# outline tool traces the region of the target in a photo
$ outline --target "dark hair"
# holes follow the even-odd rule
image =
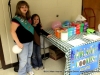
[[[38,14],[33,14],[31,18],[31,22],[33,26],[33,19],[37,16],[39,18],[39,22],[38,25],[42,26],[41,23],[41,22],[40,18]]]
[[[25,1],[19,1],[16,6],[16,10],[15,15],[17,15],[25,19],[29,19],[31,17],[29,7],[28,3]],[[26,14],[26,17],[22,14],[20,10],[21,6],[22,6],[25,5],[28,7],[28,10]]]

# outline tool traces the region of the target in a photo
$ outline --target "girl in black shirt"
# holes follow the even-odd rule
[[[21,53],[18,54],[19,60],[19,66],[18,75],[27,75],[28,72],[30,74],[28,75],[33,75],[34,73],[32,70],[31,61],[31,57],[33,50],[33,39],[34,29],[32,25],[27,21],[30,17],[29,6],[27,2],[23,1],[20,1],[17,3],[15,16],[13,18],[11,24],[11,33],[12,37],[16,44],[17,46],[18,44],[18,47],[22,49]]]
[[[32,24],[34,27],[34,39],[33,37],[34,41],[33,48],[32,60],[32,64],[33,68],[35,68],[37,70],[40,68],[41,69],[45,68],[43,66],[41,55],[40,41],[40,35],[41,33],[47,36],[48,37],[53,36],[49,34],[42,29],[42,27],[39,15],[37,14],[33,14],[31,18]]]

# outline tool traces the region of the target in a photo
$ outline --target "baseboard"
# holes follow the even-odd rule
[[[1,68],[6,69],[13,67],[14,67],[19,64],[18,63],[18,62],[10,64],[6,65],[2,65],[4,66]],[[49,53],[44,54],[46,55],[42,54],[42,59],[46,58],[45,57],[49,58]]]
[[[15,66],[18,65],[18,62],[10,64],[6,65],[3,65],[2,69],[4,69],[4,70]]]
[[[13,63],[6,65],[4,58],[4,55],[2,46],[1,37],[0,38],[0,57],[1,61],[0,59],[1,63],[2,69],[7,69],[13,67],[18,64],[18,63],[19,62]]]

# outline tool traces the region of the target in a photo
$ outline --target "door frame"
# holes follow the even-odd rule
[[[17,61],[16,63],[6,65],[5,61],[4,56],[2,45],[1,36],[0,37],[0,55],[1,61],[0,59],[1,63],[2,69],[7,69],[13,67],[17,65]]]

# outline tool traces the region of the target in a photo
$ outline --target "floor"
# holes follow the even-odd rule
[[[50,58],[46,60],[43,60],[43,65],[44,63],[45,69],[43,70],[34,70],[33,68],[33,70],[35,74],[36,75],[64,75],[63,71],[64,69],[65,64],[64,66],[65,62],[65,58],[64,57],[60,59],[55,61],[56,60],[54,60]],[[9,68],[11,69],[5,69],[7,70],[0,69],[0,75],[18,75],[16,71],[15,73],[13,70],[13,68]],[[96,75],[100,75],[100,73],[95,73],[97,74],[93,74]],[[54,72],[49,72],[52,71]],[[44,71],[45,71],[45,72],[44,73]]]

